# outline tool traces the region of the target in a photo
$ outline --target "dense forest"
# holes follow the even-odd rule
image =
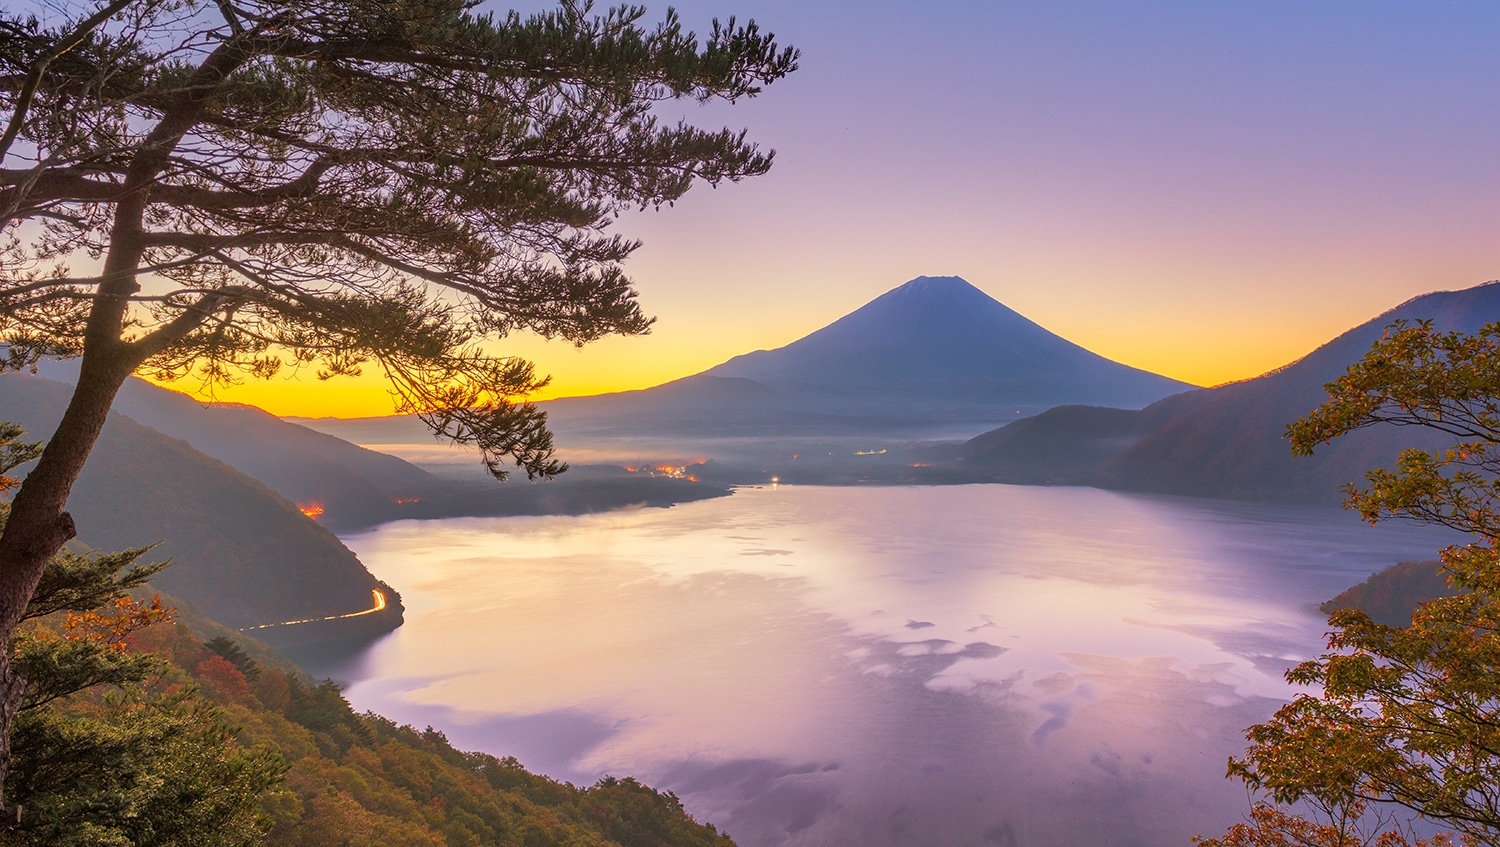
[[[24,810],[20,828],[11,834],[14,843],[28,845],[264,844],[285,847],[352,845],[443,845],[727,847],[731,839],[689,818],[676,798],[627,779],[608,778],[582,789],[529,773],[513,759],[455,750],[440,731],[402,726],[372,713],[356,714],[333,681],[315,683],[293,667],[266,660],[264,648],[216,634],[205,642],[198,633],[137,591],[141,599],[119,601],[155,615],[156,621],[122,636],[116,646],[125,655],[148,660],[152,672],[138,684],[97,686],[43,705],[16,736],[16,766],[7,789]],[[31,623],[30,639],[84,640],[120,606],[108,603],[103,612],[54,614]],[[208,634],[225,632],[209,624],[194,622]],[[64,738],[69,748],[44,742]]]

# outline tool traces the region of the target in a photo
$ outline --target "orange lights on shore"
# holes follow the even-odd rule
[[[315,520],[325,512],[323,503],[314,501],[307,503],[298,503],[297,508],[305,515]]]
[[[421,498],[415,497],[409,498],[395,498],[395,503],[402,505],[416,503],[420,502]]]
[[[662,478],[684,479],[693,482],[698,481],[696,476],[688,473],[688,468],[693,465],[678,466],[662,465],[655,466],[643,465],[641,466],[626,466],[625,471],[634,474],[641,474],[649,477]]]

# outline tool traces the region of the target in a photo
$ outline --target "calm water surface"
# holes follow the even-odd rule
[[[742,845],[1004,845],[1181,845],[1193,834],[1217,834],[1246,810],[1245,789],[1223,778],[1226,758],[1244,748],[1241,731],[1290,696],[1281,674],[1289,665],[1318,653],[1325,624],[1314,605],[1395,560],[1430,557],[1453,536],[1413,527],[1370,528],[1343,513],[1119,494],[1089,489],[987,485],[925,488],[770,488],[677,507],[586,516],[398,522],[345,540],[372,571],[404,592],[408,623],[358,657],[310,668],[346,682],[350,701],[400,721],[442,728],[459,747],[515,756],[531,769],[578,783],[624,774],[677,793],[695,816],[724,828]]]

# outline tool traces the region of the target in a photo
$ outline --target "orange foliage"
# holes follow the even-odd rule
[[[221,698],[236,702],[243,702],[249,694],[248,683],[242,672],[222,656],[213,655],[197,664],[195,671],[195,676]]]
[[[153,627],[131,633],[123,640],[127,651],[138,653],[151,652],[169,653],[173,644],[178,640],[178,636],[173,627]]]
[[[269,709],[276,711],[285,711],[290,704],[290,687],[285,672],[276,668],[264,668],[255,681],[254,690],[257,699]]]
[[[150,601],[138,601],[128,597],[121,597],[97,609],[81,613],[67,612],[65,624],[66,637],[73,640],[90,641],[106,644],[120,650],[125,650],[131,634],[156,624],[175,620],[176,613],[175,609],[163,606],[158,596],[153,596]]]
[[[1222,837],[1211,839],[1195,838],[1192,842],[1200,847],[1454,847],[1455,842],[1449,834],[1442,833],[1426,838],[1410,839],[1400,830],[1375,827],[1375,831],[1363,831],[1359,825],[1365,809],[1362,803],[1354,804],[1343,824],[1315,822],[1299,815],[1291,814],[1265,803],[1256,803],[1250,812],[1250,822],[1236,824]],[[1458,843],[1464,847],[1476,847],[1477,843],[1465,835]]]

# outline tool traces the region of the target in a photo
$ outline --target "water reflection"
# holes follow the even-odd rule
[[[1429,556],[1450,537],[1414,527],[1371,529],[1340,513],[1133,496],[1085,489],[968,486],[940,488],[789,488],[746,490],[722,500],[577,518],[466,519],[392,524],[347,540],[374,573],[403,590],[408,624],[359,657],[314,668],[350,682],[349,699],[400,721],[442,727],[459,746],[515,755],[530,767],[577,783],[626,773],[677,792],[695,815],[727,829],[742,845],[1119,845],[1184,843],[1194,833],[1217,833],[1245,810],[1244,789],[1222,779],[1225,759],[1242,748],[1241,728],[1266,716],[1287,693],[1281,670],[1319,650],[1323,626],[1314,604],[1394,560]]]

